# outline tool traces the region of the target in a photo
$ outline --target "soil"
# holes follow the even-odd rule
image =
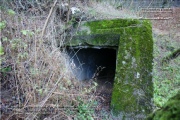
[[[98,85],[97,87],[96,94],[98,97],[99,95],[101,99],[98,100],[99,103],[97,104],[99,104],[97,108],[96,109],[97,112],[102,110],[109,111],[110,111],[110,106],[112,93],[113,87],[113,80],[112,78],[109,80],[105,79],[101,79],[97,81]]]

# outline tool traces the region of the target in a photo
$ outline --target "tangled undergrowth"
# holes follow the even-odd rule
[[[53,7],[53,3],[48,0],[42,1],[42,4],[36,4],[34,0],[27,2],[29,0],[24,0],[21,5],[17,3],[2,0],[2,6],[0,6],[0,40],[1,38],[0,47],[0,62],[1,66],[0,70],[1,82],[1,104],[0,108],[2,113],[0,117],[3,119],[49,119],[47,118],[56,119],[87,119],[91,120],[96,119],[100,119],[103,117],[94,113],[97,108],[97,99],[101,99],[101,97],[95,95],[96,88],[97,84],[94,82],[90,85],[85,86],[76,80],[71,71],[71,67],[69,64],[69,59],[64,48],[62,47],[64,43],[69,35],[67,31],[71,28],[73,21],[70,17],[62,20],[62,14],[52,11],[51,15],[49,9]],[[154,32],[154,42],[155,40],[154,49],[154,72],[153,76],[154,82],[154,99],[156,108],[163,106],[165,102],[179,90],[180,82],[179,58],[178,58],[163,66],[160,65],[162,59],[174,50],[178,49],[179,45],[179,39],[172,37],[178,35],[177,31],[173,30],[166,35]],[[116,17],[125,18],[139,18],[126,9],[120,10],[114,8],[105,2],[99,3],[93,2],[84,8],[86,19],[92,18],[90,19],[118,18]],[[103,113],[99,113],[108,120],[110,118],[109,114]],[[83,5],[78,2],[77,3],[80,7],[83,8]],[[57,3],[57,7],[61,5],[61,3]],[[103,12],[107,10],[110,14]],[[8,5],[11,7],[3,7]],[[158,24],[162,26],[167,26],[165,25]],[[48,19],[48,13],[50,16]]]
[[[1,55],[1,67],[0,72],[2,78],[1,81],[1,97],[2,95],[1,103],[2,119],[5,117],[9,119],[43,119],[50,116],[53,119],[68,119],[72,118],[77,119],[92,119],[96,116],[93,111],[96,97],[88,94],[89,91],[84,91],[85,87],[78,82],[73,75],[70,69],[68,56],[66,55],[65,48],[61,49],[57,48],[57,44],[61,47],[66,39],[67,34],[68,33],[64,32],[60,35],[54,34],[60,32],[58,31],[63,31],[66,26],[66,23],[62,21],[57,17],[55,16],[55,12],[51,13],[51,17],[48,24],[45,24],[47,19],[41,14],[27,15],[22,12],[18,13],[11,9],[2,9],[1,13],[1,20],[0,24],[1,30],[1,37],[3,48],[4,49]],[[91,89],[92,86],[86,86],[86,89]],[[41,33],[45,31],[45,34]],[[56,39],[59,38],[59,41]]]

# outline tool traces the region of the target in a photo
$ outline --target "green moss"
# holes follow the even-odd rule
[[[88,22],[87,22],[83,25],[90,27],[92,33],[95,32],[96,34],[96,30],[101,29],[109,29],[120,28],[132,26],[137,26],[135,25],[140,24],[140,21],[139,20],[129,19],[115,19],[111,20],[100,20]]]
[[[147,120],[179,120],[180,118],[180,90],[179,93],[170,99],[163,107],[152,114],[148,116],[150,117],[147,118]]]
[[[120,31],[121,37],[119,44],[119,52],[117,61],[116,74],[115,82],[113,91],[111,105],[116,114],[118,111],[122,111],[126,110],[130,112],[134,112],[131,109],[132,107],[141,114],[144,110],[144,114],[148,114],[151,110],[151,100],[153,93],[152,94],[153,89],[151,71],[152,73],[152,65],[153,55],[152,57],[153,49],[152,32],[149,26],[150,26],[148,22],[144,22],[142,26],[134,27],[126,27],[122,30]],[[128,86],[129,91],[128,94],[122,90],[120,90],[121,86]],[[141,95],[138,95],[138,92],[141,92]],[[130,96],[129,97],[128,101],[126,96]],[[139,74],[139,78],[137,78],[137,74]],[[141,102],[143,103],[139,103],[139,101]],[[146,24],[144,23],[147,23],[147,27]]]

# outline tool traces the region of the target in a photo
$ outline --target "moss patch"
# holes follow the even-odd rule
[[[151,29],[146,28],[145,26],[140,26],[142,27],[130,27],[124,28],[119,44],[119,53],[117,57],[117,62],[116,73],[115,84],[113,92],[111,104],[113,109],[117,114],[119,110],[120,111],[131,112],[136,111],[136,114],[141,114],[139,113],[148,114],[151,110],[151,100],[153,93],[152,94],[153,89],[152,80],[152,65],[153,55],[152,57],[153,49],[152,47],[153,45],[151,33]],[[128,91],[124,91],[121,86],[129,86]],[[127,98],[128,95],[128,100]]]
[[[150,115],[149,116],[147,119],[148,120],[179,120],[180,118],[180,92],[179,90],[178,94],[171,98],[162,108],[158,110],[154,113]]]

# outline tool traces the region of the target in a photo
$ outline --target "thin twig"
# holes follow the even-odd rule
[[[55,1],[51,9],[50,10],[49,14],[45,22],[41,36],[41,41],[45,33],[46,28],[52,14],[57,3],[57,0],[55,0]]]
[[[148,6],[147,8],[149,8],[153,2],[155,0],[152,0]]]
[[[69,19],[70,15],[69,17],[70,13],[70,0],[68,0],[68,7],[67,20],[67,25],[69,21]]]

